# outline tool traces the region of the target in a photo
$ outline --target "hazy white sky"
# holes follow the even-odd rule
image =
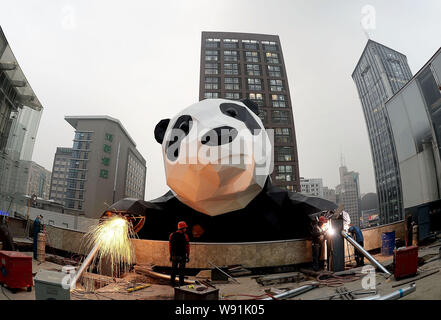
[[[339,182],[340,153],[343,153],[348,169],[360,172],[361,193],[375,192],[375,184],[369,143],[363,113],[351,75],[366,43],[367,39],[360,25],[363,7],[370,4],[375,10],[376,29],[370,31],[371,38],[407,55],[411,71],[415,74],[441,45],[439,40],[441,1],[390,0],[386,1],[330,0],[281,0],[277,1],[249,0],[136,1],[46,0],[12,1],[0,0],[0,23],[23,70],[45,109],[43,114],[32,159],[51,171],[56,146],[72,147],[73,129],[64,119],[64,115],[109,115],[120,120],[137,143],[137,147],[147,161],[146,200],[167,192],[160,145],[154,140],[153,129],[160,119],[170,117],[183,108],[198,101],[201,31],[224,31],[278,34],[282,43],[292,100],[301,176],[311,178],[322,177],[326,186],[335,187]]]

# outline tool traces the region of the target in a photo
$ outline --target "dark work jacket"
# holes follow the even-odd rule
[[[34,220],[33,228],[33,232],[34,236],[38,236],[38,234],[41,230],[41,223],[40,218],[39,220],[38,218]]]
[[[183,233],[179,232],[175,232],[170,235],[169,240],[169,246],[170,254],[172,257],[177,256],[184,257],[190,253],[189,248],[189,239],[187,235]]]
[[[364,241],[364,239],[363,235],[361,231],[358,227],[352,226],[351,226],[348,231],[352,234],[355,235],[355,240],[360,243]]]

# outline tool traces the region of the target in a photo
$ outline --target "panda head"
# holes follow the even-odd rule
[[[236,101],[221,99],[206,99],[192,105],[181,111],[174,118],[161,120],[155,128],[155,138],[162,146],[164,163],[167,183],[178,199],[185,204],[200,212],[213,216],[241,209],[245,207],[262,189],[272,169],[272,149],[269,137],[258,115],[258,106],[250,100]]]

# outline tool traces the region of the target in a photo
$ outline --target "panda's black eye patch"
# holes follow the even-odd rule
[[[235,109],[230,107],[230,108],[227,109],[226,112],[229,116],[233,117],[237,117],[238,114],[236,110]]]
[[[179,150],[182,139],[189,134],[192,126],[192,117],[188,115],[181,115],[176,121],[172,128],[171,134],[168,141],[166,146],[166,150],[167,156],[169,160],[173,161],[177,159],[179,155]]]
[[[233,103],[221,103],[220,108],[221,112],[226,115],[243,122],[247,127],[253,135],[257,135],[261,129],[262,129],[258,123],[250,113],[246,107]]]

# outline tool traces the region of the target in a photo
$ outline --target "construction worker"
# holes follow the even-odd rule
[[[0,216],[0,241],[2,244],[2,249],[0,250],[11,251],[15,251],[15,246],[13,240],[12,234],[8,228],[8,217],[6,216]]]
[[[318,220],[314,221],[312,227],[312,250],[313,266],[313,270],[316,271],[320,270],[320,260],[324,239],[325,231],[324,227],[327,222],[327,220],[324,216],[320,216]]]
[[[180,286],[184,285],[185,266],[187,262],[189,262],[190,249],[188,236],[186,233],[188,227],[185,221],[178,222],[178,230],[170,235],[169,239],[169,243],[170,261],[172,262],[171,281],[171,285],[175,287],[175,282],[176,274],[179,273],[179,284]]]
[[[348,231],[351,235],[351,236],[359,245],[363,247],[364,245],[364,238],[362,233],[360,229],[357,227],[351,224]],[[354,249],[355,258],[357,266],[357,267],[362,266],[364,266],[364,255],[359,252],[358,250]]]
[[[38,235],[43,229],[43,225],[42,221],[43,217],[42,215],[38,215],[34,221],[33,226],[33,253],[34,259],[37,259],[37,247]]]

